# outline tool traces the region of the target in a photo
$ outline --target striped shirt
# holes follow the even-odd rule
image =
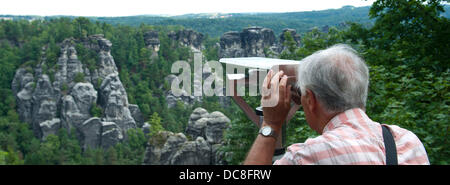
[[[386,165],[385,154],[385,150],[382,133],[382,129],[380,124],[371,120],[362,109],[356,108],[345,111],[337,115],[328,122],[320,136],[308,139],[303,143],[294,144],[288,147],[284,156],[273,163],[278,165],[311,164],[333,165],[337,164],[348,165]],[[426,151],[423,145],[416,135],[409,131],[394,125],[387,125],[394,138],[397,150],[398,164],[403,165],[410,164],[419,165],[427,165],[429,162]]]

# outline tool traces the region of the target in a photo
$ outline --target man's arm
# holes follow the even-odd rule
[[[275,149],[276,139],[273,137],[265,137],[260,134],[259,133],[251,148],[244,163],[246,165],[268,165],[272,164],[272,159]],[[279,128],[277,131],[274,131],[278,134],[280,134]],[[264,123],[263,123],[262,127],[266,126],[268,124]]]
[[[278,91],[273,91],[266,96],[262,96],[262,100],[268,100],[273,97],[278,98],[278,104],[274,107],[263,107],[264,120],[263,124],[261,128],[265,126],[270,126],[277,135],[281,134],[281,128],[286,118],[288,112],[290,108],[290,100],[291,96],[290,91],[290,86],[286,87],[287,81],[287,77],[284,75],[283,77],[283,70],[277,73],[272,77],[273,73],[271,70],[266,77],[263,83],[263,89],[268,89],[278,87]],[[244,163],[246,165],[253,165],[257,164],[268,165],[272,164],[272,158],[274,153],[276,140],[274,137],[265,137],[259,134],[256,139],[250,150]]]

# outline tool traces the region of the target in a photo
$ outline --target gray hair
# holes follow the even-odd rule
[[[353,108],[365,108],[368,90],[369,80],[369,71],[363,59],[359,57],[356,51],[348,45],[342,44],[337,44],[327,49],[318,51],[302,60],[298,70],[297,87],[300,88],[302,94],[306,94],[306,88],[312,91],[324,107],[331,113],[341,112]]]

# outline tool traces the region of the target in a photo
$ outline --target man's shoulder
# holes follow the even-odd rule
[[[397,150],[399,164],[429,164],[427,153],[423,144],[420,140],[418,136],[412,132],[404,128],[402,128],[396,125],[385,125],[388,126],[394,137],[395,142]]]
[[[400,142],[406,139],[412,140],[410,139],[417,140],[419,143],[420,141],[420,139],[412,132],[408,130],[397,125],[393,125],[381,124],[387,126],[391,132],[396,142]]]

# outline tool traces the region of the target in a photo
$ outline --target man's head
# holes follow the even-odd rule
[[[308,124],[316,131],[321,134],[324,126],[334,116],[339,113],[352,108],[360,108],[365,109],[368,90],[369,78],[369,71],[363,59],[359,57],[354,49],[347,45],[339,44],[326,49],[318,51],[302,60],[298,70],[297,86],[300,88],[302,96],[301,99],[302,104]]]

